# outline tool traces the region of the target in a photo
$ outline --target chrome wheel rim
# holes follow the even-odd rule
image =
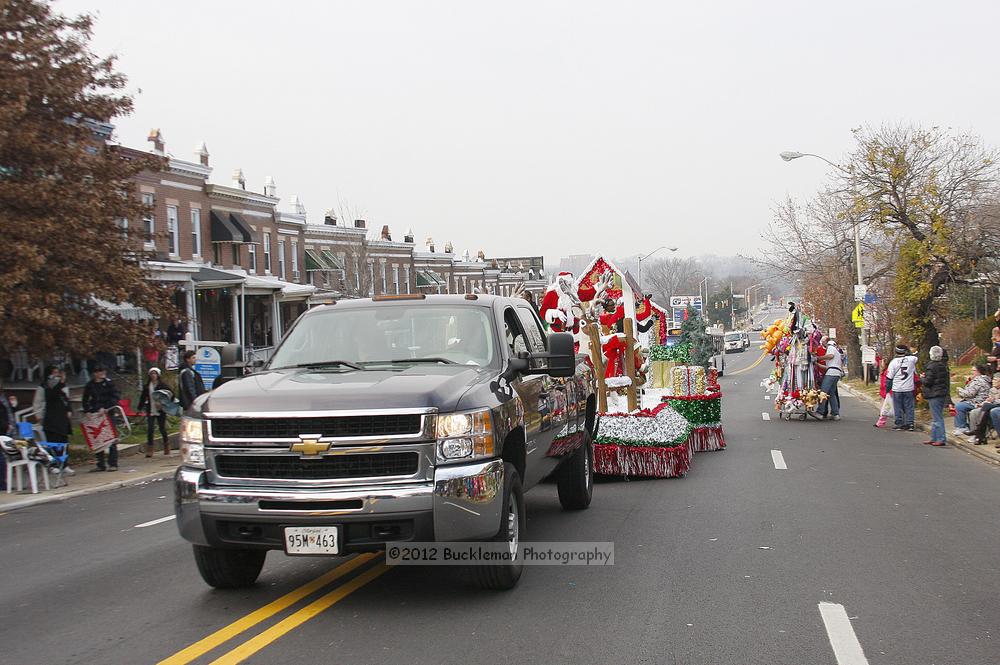
[[[518,514],[519,508],[516,496],[511,494],[509,503],[507,519],[508,529],[508,546],[512,562],[517,556],[519,534],[519,523]]]

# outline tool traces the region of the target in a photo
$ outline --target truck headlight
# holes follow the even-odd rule
[[[204,420],[198,419],[185,416],[181,418],[179,436],[182,464],[196,468],[205,468],[204,433]]]
[[[438,415],[436,420],[437,462],[444,462],[495,457],[495,449],[492,422],[489,408],[476,411]]]

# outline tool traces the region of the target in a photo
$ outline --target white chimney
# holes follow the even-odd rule
[[[297,195],[291,195],[290,200],[290,204],[292,212],[299,215],[306,215],[306,208]]]
[[[265,196],[272,197],[276,197],[276,184],[272,176],[269,175],[265,177],[264,186],[264,192]]]
[[[445,245],[444,249],[445,253],[450,253],[448,254],[454,253],[454,250],[453,245],[449,240]]]
[[[429,252],[433,253],[435,250],[434,242],[432,237],[428,236],[425,243]]]
[[[246,180],[241,168],[238,168],[233,171],[232,178],[232,184],[234,188],[245,189]]]

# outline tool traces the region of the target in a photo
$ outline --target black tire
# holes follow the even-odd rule
[[[517,469],[509,462],[504,464],[504,480],[503,499],[501,511],[501,524],[497,534],[492,538],[493,542],[511,542],[513,537],[513,546],[518,549],[524,532],[525,514],[522,485]],[[519,555],[513,562],[487,566],[478,566],[474,568],[478,582],[484,589],[503,590],[512,589],[517,583],[522,573],[523,563]]]
[[[558,494],[561,505],[566,510],[582,510],[588,508],[592,500],[593,488],[593,450],[590,433],[584,431],[584,444],[560,467],[557,479]]]
[[[231,589],[247,587],[254,584],[262,569],[267,554],[267,550],[237,549],[228,549],[193,545],[194,556],[199,572],[206,583],[214,588]]]

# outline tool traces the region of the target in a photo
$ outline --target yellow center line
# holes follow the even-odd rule
[[[329,571],[309,582],[213,633],[173,655],[159,662],[158,665],[185,665],[243,632],[294,604],[335,580],[343,576],[379,555],[381,553],[368,553],[360,555]]]
[[[286,634],[327,609],[353,592],[389,570],[388,565],[380,563],[299,610],[237,647],[213,661],[210,665],[237,665]]]
[[[735,371],[727,373],[730,375],[740,374],[755,368],[767,357],[767,354],[762,354],[754,363],[747,367],[740,370]]]

